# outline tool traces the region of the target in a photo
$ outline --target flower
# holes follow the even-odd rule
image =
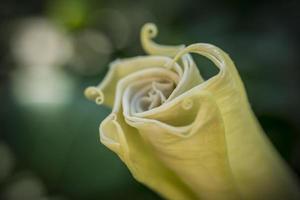
[[[157,27],[153,24],[147,24],[142,28],[141,35],[142,46],[149,55],[119,60],[112,63],[108,73],[102,82],[97,87],[90,87],[85,90],[85,96],[99,104],[104,104],[112,107],[112,113],[100,124],[100,134],[101,142],[117,154],[127,166],[135,178],[168,199],[300,199],[295,177],[267,139],[251,110],[243,84],[233,62],[227,54],[217,47],[210,44],[200,43],[187,46],[165,46],[156,44],[152,40],[157,34]],[[219,69],[218,74],[204,81],[190,53],[202,55],[211,60]]]

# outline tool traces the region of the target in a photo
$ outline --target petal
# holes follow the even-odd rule
[[[130,101],[133,96],[133,92],[125,92],[125,89],[130,87],[131,84],[138,85],[137,88],[140,89],[146,85],[147,84],[153,85],[151,83],[159,79],[163,79],[166,78],[176,84],[179,82],[179,78],[177,74],[169,70],[162,68],[150,68],[152,69],[147,69],[136,72],[131,74],[119,81],[117,85],[115,101],[113,109],[113,112],[117,112],[120,108],[123,100],[124,104],[127,106],[123,105],[125,111],[129,109],[130,109]],[[134,89],[134,92],[137,92],[137,89]]]
[[[170,170],[173,170],[181,179],[188,186],[196,193],[197,198],[210,199],[239,199],[240,197],[233,178],[226,149],[225,131],[221,115],[216,104],[211,95],[207,93],[197,92],[184,96],[163,111],[156,115],[152,115],[150,119],[141,118],[125,115],[126,122],[139,130],[139,134],[154,147],[156,154]],[[185,124],[174,123],[173,119],[178,120],[190,115],[191,111],[195,118],[191,121],[187,120]],[[186,125],[184,126],[175,126],[177,125]]]
[[[144,25],[141,30],[141,42],[144,49],[149,55],[157,55],[173,57],[182,49],[186,46],[184,45],[173,46],[165,45],[159,45],[152,41],[152,38],[156,37],[158,33],[158,30],[155,24],[151,23],[148,23]]]
[[[209,92],[213,97],[220,111],[225,129],[225,135],[229,160],[231,169],[238,188],[242,195],[246,199],[300,199],[299,190],[299,186],[295,178],[296,177],[289,169],[284,161],[280,157],[263,132],[254,115],[248,101],[244,86],[236,69],[232,61],[227,54],[220,49],[212,45],[206,44],[194,44],[181,51],[175,56],[174,61],[178,59],[183,55],[187,53],[196,53],[204,56],[213,61],[220,70],[218,74],[210,79],[202,83],[194,89]]]
[[[139,181],[145,184],[163,196],[168,199],[184,199],[189,200],[196,199],[195,195],[177,176],[174,172],[170,170],[155,156],[151,147],[147,144],[143,140],[136,129],[126,124],[121,113],[112,113],[108,118],[103,121],[100,126],[100,134],[101,142],[113,151],[118,154],[121,159],[127,166],[135,178]]]
[[[96,101],[96,103],[100,104],[104,104],[112,107],[115,98],[116,86],[119,80],[134,72],[149,68],[158,67],[164,68],[165,64],[171,62],[171,59],[167,57],[157,56],[142,56],[128,59],[117,60],[110,65],[109,71],[102,82],[96,87],[88,87],[85,91],[85,95],[88,99]]]

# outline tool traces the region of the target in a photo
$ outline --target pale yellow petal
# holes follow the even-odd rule
[[[220,70],[219,74],[207,81],[199,85],[199,88],[212,94],[220,110],[225,128],[225,133],[230,165],[238,187],[245,199],[300,199],[299,192],[299,187],[294,174],[293,174],[266,137],[265,134],[258,123],[252,111],[247,98],[243,84],[235,67],[228,55],[218,48],[212,45],[206,44],[196,44],[188,47],[177,55],[179,56],[183,54],[192,52],[206,56],[214,62]]]
[[[129,126],[124,120],[121,111],[120,112],[111,114],[101,123],[100,130],[100,136],[101,142],[117,154],[126,165],[137,180],[145,184],[165,198],[175,200],[190,200],[197,199],[195,195],[178,177],[175,173],[167,168],[155,155],[151,147],[145,143],[135,128]]]
[[[125,118],[128,124],[138,129],[140,135],[153,146],[155,153],[168,168],[176,173],[181,180],[192,189],[197,196],[197,199],[239,199],[241,198],[234,181],[231,170],[226,149],[225,131],[221,115],[215,102],[210,94],[197,91],[183,96],[162,110],[145,118],[136,117],[125,114]]]
[[[104,104],[112,107],[114,102],[116,89],[117,84],[119,80],[134,72],[145,69],[149,68],[158,67],[164,67],[166,64],[171,62],[171,59],[167,57],[157,56],[141,56],[137,57],[126,59],[117,60],[110,64],[109,71],[103,80],[98,86],[92,87],[88,87],[85,91],[85,96],[89,99],[94,101],[98,104]]]
[[[172,46],[170,45],[161,45],[156,43],[151,40],[156,37],[158,33],[158,30],[155,24],[151,23],[148,23],[144,25],[141,30],[141,43],[143,47],[144,50],[150,55],[158,55],[165,56],[174,57],[178,52],[179,51],[185,47],[185,45]]]

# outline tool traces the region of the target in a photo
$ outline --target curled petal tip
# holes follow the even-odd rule
[[[184,110],[190,110],[193,106],[193,100],[189,98],[188,98],[184,99],[184,100],[181,105]]]
[[[173,57],[180,49],[184,48],[184,45],[179,45],[173,46],[167,45],[163,45],[155,43],[152,39],[157,36],[158,32],[158,28],[157,27],[154,23],[147,23],[142,27],[141,32],[141,42],[143,47],[146,52],[147,53],[151,55],[158,55],[162,56],[162,55],[170,57]]]
[[[84,93],[87,99],[91,100],[96,102],[96,104],[101,105],[104,101],[104,96],[103,94],[98,88],[94,87],[87,87],[89,88],[85,89]]]
[[[95,99],[95,103],[99,105],[103,104],[104,100],[103,96],[99,96]]]
[[[142,27],[141,31],[141,35],[147,38],[152,38],[156,37],[157,33],[158,35],[158,30],[156,25],[153,23],[147,23]]]

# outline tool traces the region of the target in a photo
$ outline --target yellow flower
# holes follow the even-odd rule
[[[112,63],[106,77],[98,86],[86,88],[85,94],[90,100],[95,100],[97,104],[104,104],[112,107],[112,113],[100,124],[100,134],[101,142],[117,154],[127,166],[135,178],[168,199],[260,199],[300,199],[297,183],[294,176],[266,137],[251,110],[243,84],[235,67],[229,56],[219,48],[210,44],[200,43],[187,46],[165,46],[154,43],[151,39],[157,35],[156,25],[147,24],[142,28],[141,36],[142,45],[149,55],[119,60]],[[219,69],[218,74],[207,80],[203,79],[190,53],[199,54],[211,60]]]

